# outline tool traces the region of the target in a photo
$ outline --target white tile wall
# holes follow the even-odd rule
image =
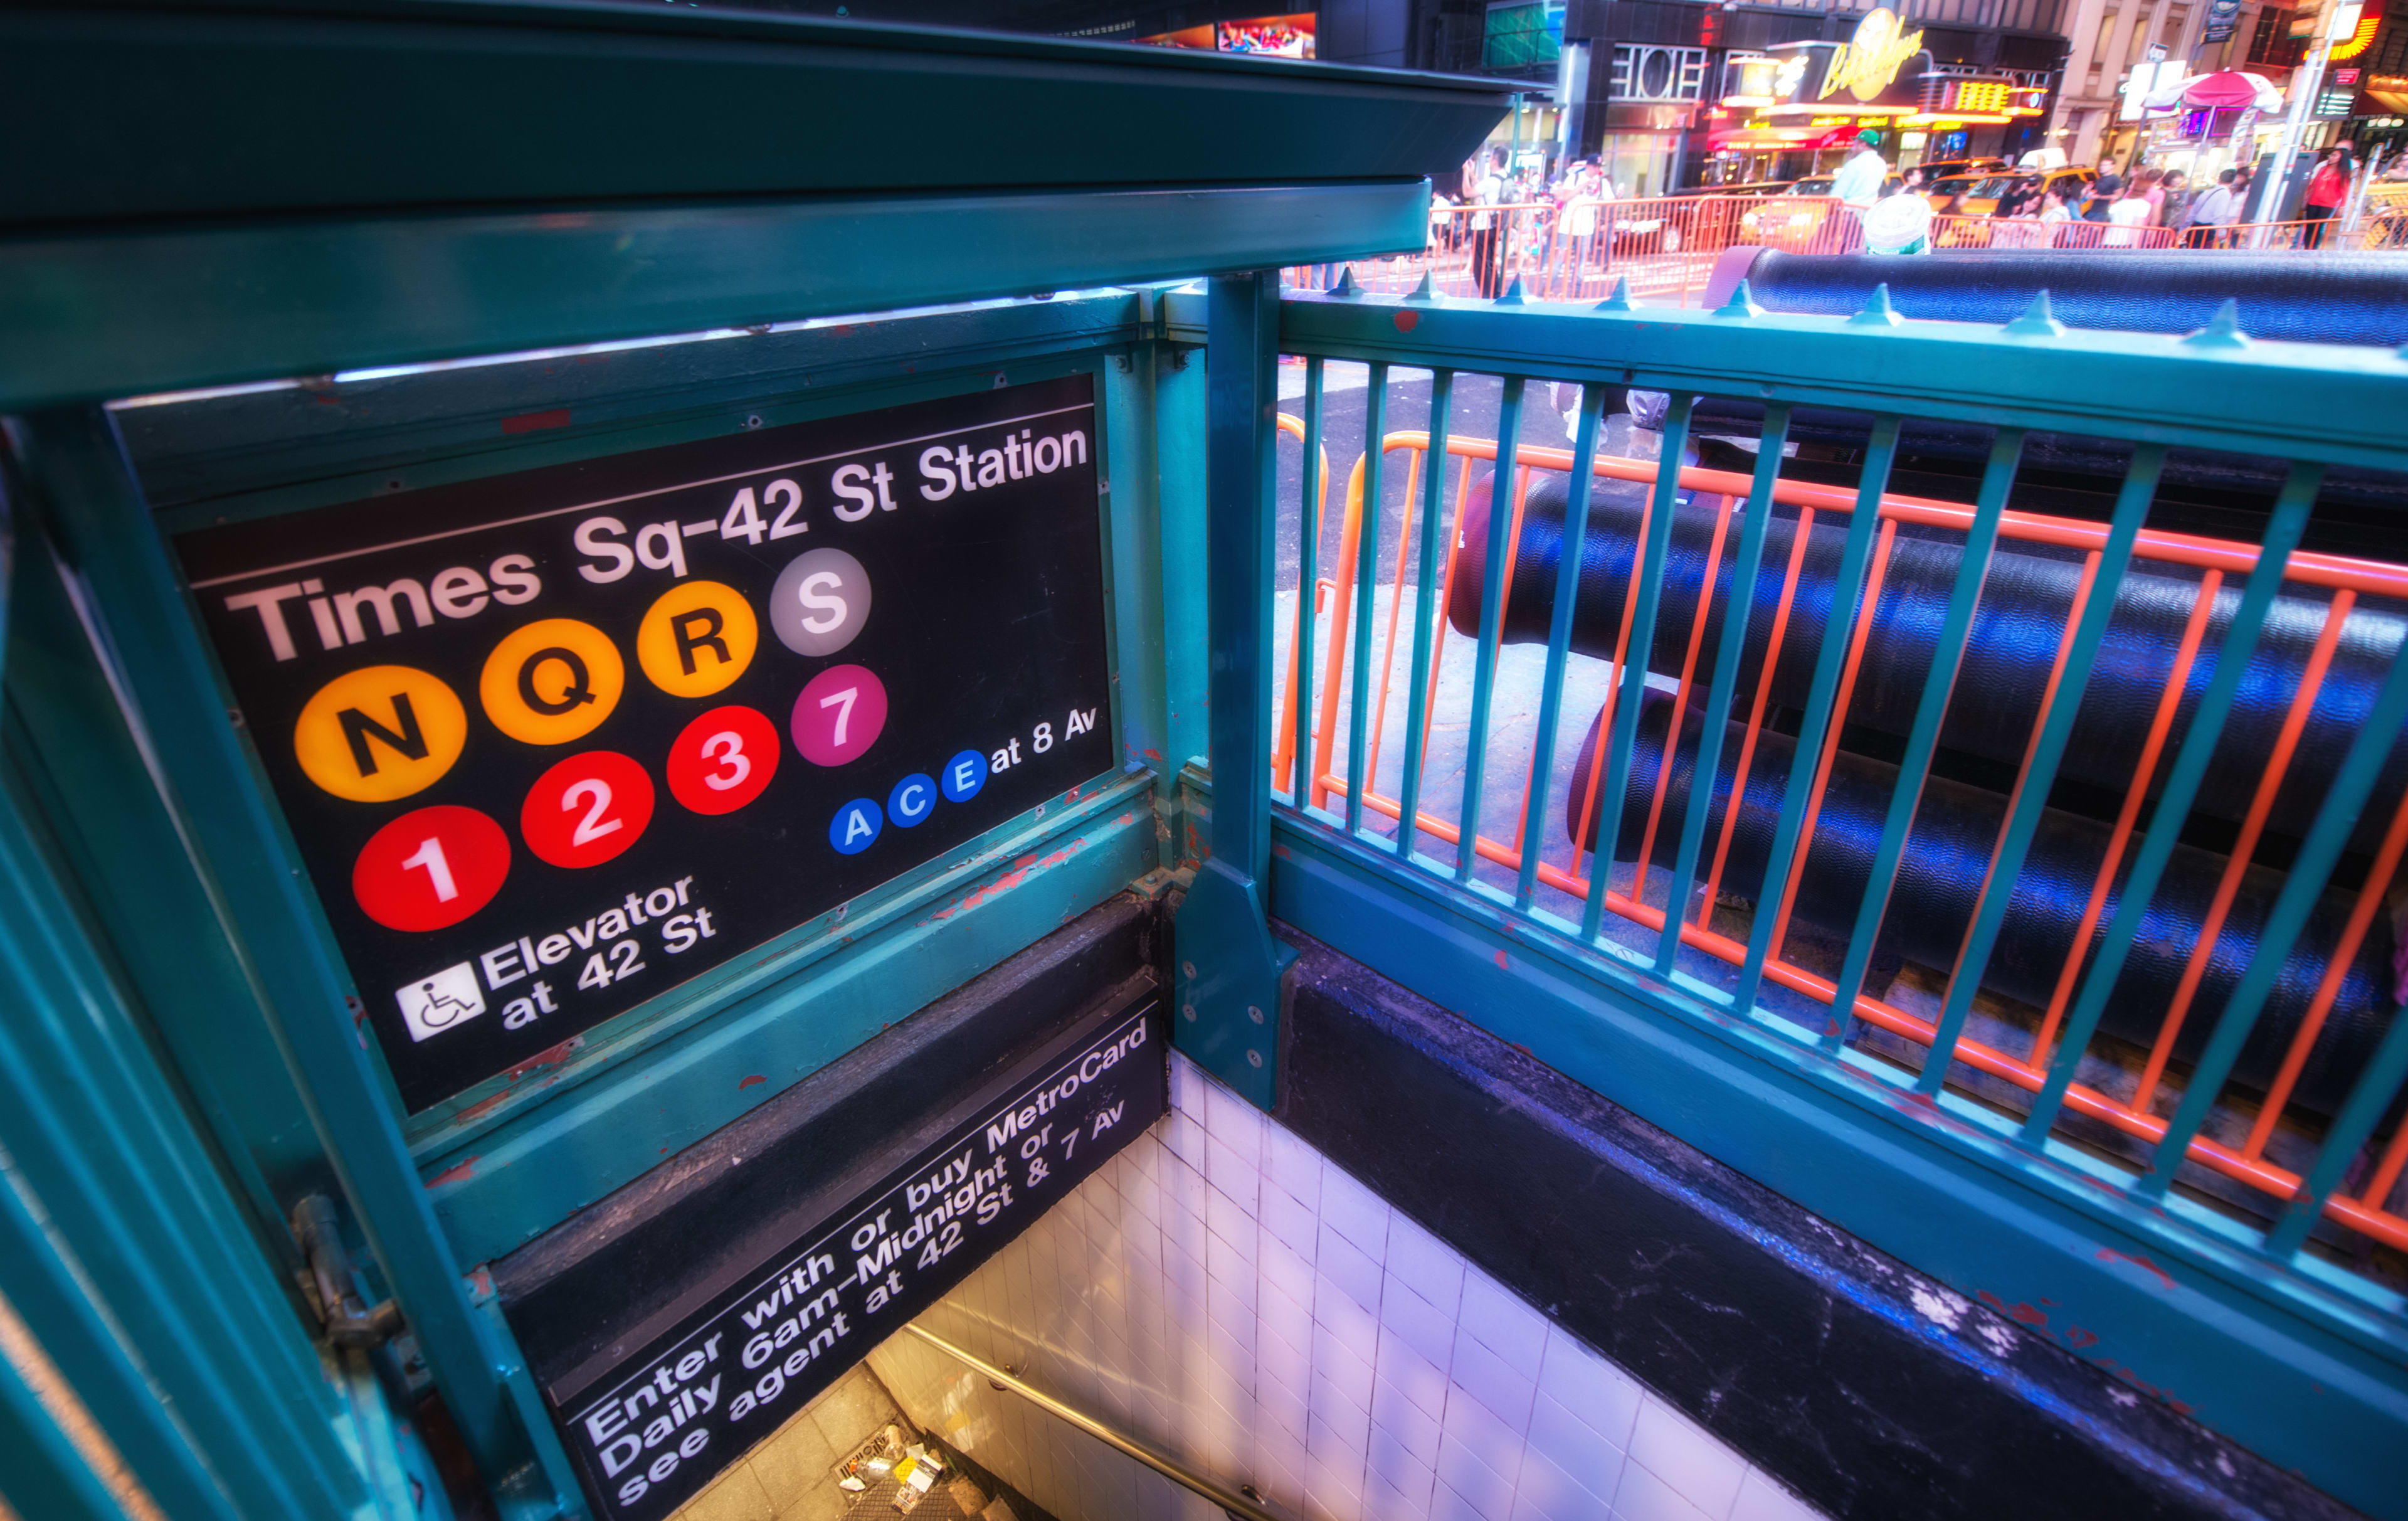
[[[1172,1112],[924,1316],[923,1325],[1231,1485],[1252,1482],[1275,1510],[1321,1521],[1806,1521],[1818,1514],[1731,1449],[1566,1333],[1337,1167],[1173,1053]],[[1066,1521],[1219,1521],[1215,1509],[953,1364],[915,1339],[898,1335],[870,1356],[905,1411]]]

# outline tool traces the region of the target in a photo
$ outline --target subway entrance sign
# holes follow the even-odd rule
[[[416,1112],[504,1071],[1115,768],[1105,624],[1094,381],[1078,376],[557,466],[182,533],[174,547],[259,766],[267,778],[405,1104]]]

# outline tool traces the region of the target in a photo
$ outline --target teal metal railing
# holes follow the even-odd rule
[[[1282,485],[1277,712],[1271,911],[1527,1046],[1543,1059],[1865,1235],[2267,1451],[2315,1451],[2320,1484],[2397,1442],[2408,1385],[2408,1211],[2401,1204],[2408,1033],[2386,945],[2408,810],[2389,764],[2408,718],[2408,569],[2300,546],[2328,475],[2408,470],[2408,356],[2250,342],[2228,319],[2185,339],[2064,331],[2042,308],[2003,330],[1898,320],[1882,297],[1849,320],[1767,316],[1740,295],[1717,312],[1364,297],[1346,285],[1283,301],[1280,327],[1303,466]],[[1965,788],[1960,720],[2013,695],[1959,684],[2019,617],[2036,698],[1970,849],[1940,861],[1927,828]],[[2273,470],[2257,544],[2153,527],[2168,467],[2208,455]],[[2096,712],[2133,660],[2135,595],[2175,597],[2125,781],[2100,787]],[[2105,848],[2057,907],[2063,964],[2001,969],[2086,798]],[[2117,452],[2095,521],[2009,509],[2019,477],[2062,485],[2040,442],[2072,436]],[[1985,454],[1944,501],[1892,489],[1919,424],[1990,429]],[[1968,896],[1960,940],[1900,959],[1883,932],[1937,890]],[[1791,440],[1802,412],[1857,414],[1862,435],[1844,452]],[[2158,1010],[2137,1012],[2128,968],[2169,954],[2185,974]],[[1607,404],[1628,387],[1663,394],[1658,429],[1630,431]],[[2248,808],[2218,825],[2193,808],[2239,764]],[[1340,513],[1320,509],[1322,453],[1360,457]],[[2071,597],[2017,611],[2015,577],[2052,566]],[[1696,462],[1700,426],[1727,440],[1730,399],[1761,406],[1762,423]],[[2114,1324],[2134,1298],[2111,1274],[2137,1275],[2164,1314]],[[1956,567],[1945,582],[1908,588],[1909,563],[1939,552]],[[2268,643],[2270,619],[2313,636],[2303,664]],[[2181,897],[2203,859],[2214,866],[2203,908]],[[1899,692],[1899,641],[1925,652]],[[2311,720],[2330,742],[2302,760]]]

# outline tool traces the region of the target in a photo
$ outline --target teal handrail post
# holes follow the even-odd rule
[[[1896,413],[1876,413],[1834,585],[1834,599],[1817,656],[1803,725],[1795,742],[1771,851],[1758,894],[1759,905],[1781,903],[1792,872],[1802,858],[1801,840],[1807,799],[1826,745],[1834,742],[1841,717],[1833,711],[1845,649],[1852,640],[1857,618],[1866,615],[1865,582],[1882,500],[1896,454],[1901,419]],[[1779,914],[1759,912],[1755,922],[1732,1000],[1732,1009],[1743,1016],[1754,1011],[1767,958],[1779,951],[1770,941]],[[1668,428],[1666,450],[1673,444]]]
[[[584,1513],[583,1499],[550,1423],[528,1416],[541,1405],[516,1350],[473,1305],[470,1285],[442,1232],[378,1071],[344,1005],[342,979],[315,938],[293,930],[310,922],[306,885],[263,862],[254,843],[269,827],[226,713],[213,704],[218,683],[183,608],[143,495],[108,412],[96,405],[25,416],[18,433],[30,481],[50,510],[64,555],[91,580],[96,605],[126,622],[94,628],[108,653],[133,647],[150,653],[143,661],[120,660],[112,675],[158,749],[173,751],[179,764],[154,769],[154,782],[258,994],[260,1008],[307,1101],[311,1124],[479,1469],[509,1516]],[[195,807],[194,788],[244,803],[233,808]]]
[[[1281,976],[1297,953],[1269,935],[1270,780],[1268,759],[1272,727],[1272,606],[1268,593],[1276,546],[1276,410],[1280,294],[1276,270],[1212,279],[1207,315],[1207,590],[1210,662],[1211,857],[1202,864],[1176,919],[1178,1012],[1173,1024],[1175,1042],[1215,1076],[1268,1112],[1275,1102]]]
[[[1373,362],[1368,374],[1361,507],[1358,516],[1353,683],[1351,696],[1345,828],[1350,836],[1361,833],[1364,794],[1375,781],[1368,763],[1373,611],[1378,575],[1385,413],[1388,366]],[[1388,673],[1383,669],[1382,685],[1384,690]]]
[[[1447,543],[1440,531],[1445,503],[1444,479],[1448,469],[1448,436],[1451,418],[1453,371],[1441,367],[1431,373],[1421,522],[1418,526],[1413,644],[1397,848],[1399,858],[1411,862],[1419,845],[1419,809],[1425,757],[1424,735],[1429,709],[1433,676],[1431,666],[1439,563]]]
[[[1601,935],[1603,911],[1624,812],[1623,802],[1645,685],[1680,488],[1680,476],[1695,395],[1684,392],[1671,395],[1660,439],[1656,472],[1642,541],[1636,553],[1628,641],[1623,665],[1614,675],[1613,721],[1610,735],[1600,728],[1599,743],[1607,747],[1603,782],[1598,796],[1598,822],[1591,881],[1581,926],[1582,939],[1594,941]],[[1636,862],[1633,898],[1641,897],[1648,865],[1643,860]]]
[[[1482,797],[1496,673],[1502,639],[1507,563],[1511,556],[1512,532],[1518,495],[1516,486],[1519,420],[1526,382],[1524,376],[1505,376],[1498,408],[1497,451],[1491,481],[1480,633],[1477,644],[1465,754],[1463,794],[1454,881],[1469,885],[1476,870]]]
[[[2194,711],[2138,853],[2120,890],[2118,905],[2089,967],[2049,1062],[2048,1075],[2020,1132],[2026,1146],[2043,1146],[2134,941],[2239,692],[2290,558],[2302,537],[2324,473],[2321,463],[2294,462],[2261,539],[2258,556],[2217,655],[2213,675]],[[2137,532],[2140,513],[2128,498],[2118,511],[2132,510],[2131,532]]]
[[[2136,446],[2098,565],[2098,575],[2065,653],[2060,679],[2028,757],[2028,771],[2017,786],[1936,1026],[1929,1058],[1917,1081],[1917,1091],[1935,1096],[1941,1089],[2006,913],[2061,759],[2114,606],[2114,588],[2121,583],[2164,463],[2166,450],[2153,443]],[[2160,812],[2157,824],[2173,824],[2181,814]]]
[[[2161,1200],[2186,1155],[2189,1143],[2204,1124],[2293,949],[2408,718],[2408,652],[2397,655],[2329,788],[2261,932],[2255,954],[2214,1025],[2209,1042],[2195,1062],[2181,1102],[2157,1149],[2149,1172],[2134,1186],[2141,1197]],[[2328,1133],[2320,1161],[2330,1162],[2333,1153],[2352,1154],[2365,1138],[2337,1127]],[[2287,1215],[2279,1225],[2300,1231]]]
[[[1531,779],[1522,827],[1523,847],[1514,899],[1515,910],[1526,911],[1533,902],[1550,792],[1564,681],[1577,601],[1578,576],[1568,572],[1559,574],[1551,617],[1540,715],[1533,741]],[[1570,568],[1583,565],[1604,395],[1601,386],[1582,387],[1560,564]]]
[[[1307,362],[1307,394],[1298,534],[1298,599],[1293,646],[1297,673],[1294,688],[1294,742],[1292,796],[1297,809],[1309,806],[1314,782],[1312,755],[1312,697],[1319,538],[1324,525],[1318,507],[1326,487],[1322,471],[1325,361],[1317,356]]]
[[[1831,1017],[1823,1040],[1824,1049],[1834,1055],[1843,1043],[1893,888],[1968,639],[2024,441],[2024,430],[2002,427],[1994,439],[1954,585],[1886,812],[1882,836],[1834,990]],[[1932,1066],[1944,1071],[1946,1060],[1936,1057]]]
[[[1692,781],[1668,898],[1667,915],[1655,963],[1658,977],[1672,975],[1681,941],[1681,930],[1702,847],[1707,816],[1716,786],[1723,748],[1722,739],[1732,704],[1766,539],[1792,409],[1784,404],[1768,405],[1759,438],[1758,458],[1745,511],[1717,655],[1713,679],[1701,733],[1706,736],[1693,767]]]

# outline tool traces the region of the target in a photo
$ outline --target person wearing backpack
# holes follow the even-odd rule
[[[2186,214],[2186,245],[2192,248],[2214,247],[2225,226],[2236,219],[2240,207],[2235,186],[2239,177],[2236,168],[2226,168],[2219,172],[2215,184],[2194,198],[2188,205]]]

